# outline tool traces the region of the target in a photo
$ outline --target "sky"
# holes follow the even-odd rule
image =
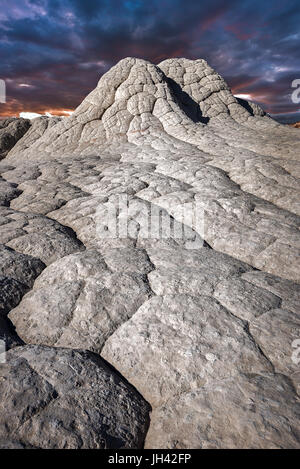
[[[293,103],[291,98],[293,81],[300,78],[300,0],[123,0],[0,0],[0,79],[6,82],[7,102],[0,104],[0,116],[17,116],[22,112],[49,113],[59,115],[67,115],[75,109],[89,92],[95,87],[101,75],[122,58],[130,56],[143,58],[157,64],[166,58],[172,57],[203,58],[226,79],[234,94],[243,95],[260,104],[268,113],[300,119],[300,104]]]

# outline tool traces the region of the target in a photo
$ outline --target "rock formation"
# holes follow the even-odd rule
[[[127,448],[139,448],[143,445],[144,435],[148,427],[149,406],[142,397],[98,356],[88,352],[29,345],[22,347],[17,347],[7,353],[7,362],[2,368],[1,377],[3,381],[1,392],[0,415],[1,434],[0,447],[19,448],[80,448],[84,449]]]
[[[254,104],[234,97],[226,83],[204,60],[169,59],[156,66],[142,59],[126,58],[106,73],[70,118],[36,118],[0,164],[0,241],[2,245],[0,252],[0,336],[9,350],[3,356],[3,378],[0,382],[1,409],[0,443],[2,447],[67,448],[137,448],[144,445],[148,448],[299,448],[300,330],[300,136],[298,130],[278,124]]]
[[[30,127],[30,120],[21,118],[9,118],[0,120],[0,160],[4,158],[17,142],[17,141],[23,137]]]
[[[289,124],[293,127],[296,128],[300,128],[300,122],[297,122],[293,124]]]

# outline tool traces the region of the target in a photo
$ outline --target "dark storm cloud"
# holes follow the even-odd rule
[[[75,108],[83,98],[96,84],[101,75],[112,65],[125,56],[142,57],[156,63],[168,57],[184,56],[190,58],[203,57],[226,78],[235,93],[249,95],[255,100],[261,103],[268,112],[277,113],[297,112],[300,106],[291,102],[291,81],[300,77],[299,34],[300,9],[298,0],[291,0],[284,3],[278,0],[213,0],[209,1],[177,0],[63,0],[2,0],[0,5],[0,78],[7,80],[8,101],[6,105],[1,104],[0,114],[17,114],[21,111],[43,112],[50,110],[56,112]]]

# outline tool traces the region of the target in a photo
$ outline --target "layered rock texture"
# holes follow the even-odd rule
[[[18,141],[19,139],[23,137],[30,127],[30,120],[21,118],[9,118],[0,120],[0,160],[3,159]]]
[[[68,448],[296,448],[300,446],[300,267],[300,131],[274,122],[256,105],[234,97],[226,83],[204,60],[169,59],[156,66],[142,59],[126,58],[106,73],[70,118],[37,118],[9,151],[3,146],[6,157],[0,164],[0,287],[0,336],[6,345],[0,380],[0,443],[1,447]],[[13,123],[12,138],[17,138]]]

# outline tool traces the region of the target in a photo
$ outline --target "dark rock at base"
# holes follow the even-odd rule
[[[6,363],[1,365],[0,378],[0,446],[8,448],[48,448],[67,449],[142,448],[149,423],[150,406],[133,387],[129,384],[102,359],[91,352],[38,346],[25,346],[16,348],[6,353]]]

